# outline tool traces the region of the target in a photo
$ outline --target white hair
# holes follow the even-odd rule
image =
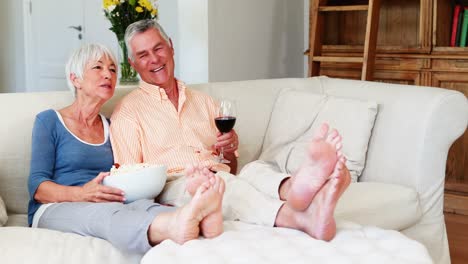
[[[127,47],[128,53],[128,58],[134,61],[134,57],[133,52],[130,47],[130,43],[134,36],[140,33],[146,32],[148,30],[152,28],[153,28],[160,32],[161,35],[164,40],[171,46],[170,39],[162,27],[156,20],[152,19],[143,19],[145,20],[140,20],[133,23],[128,26],[125,33],[125,43]]]
[[[73,52],[68,61],[65,68],[66,77],[68,86],[72,92],[76,95],[76,88],[73,84],[70,78],[70,74],[74,74],[77,78],[82,79],[85,68],[87,64],[93,61],[97,61],[104,56],[112,60],[115,65],[117,71],[118,69],[118,64],[116,58],[111,50],[105,46],[101,44],[85,44]]]

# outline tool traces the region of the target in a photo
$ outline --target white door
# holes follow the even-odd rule
[[[71,52],[85,42],[99,42],[109,46],[115,51],[117,51],[117,42],[113,33],[109,30],[110,24],[105,18],[102,11],[102,0],[24,0],[25,12],[25,54],[27,63],[26,67],[27,77],[27,91],[38,91],[67,90],[65,71],[65,64]]]

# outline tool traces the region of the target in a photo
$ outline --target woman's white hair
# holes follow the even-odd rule
[[[72,72],[77,78],[82,79],[85,68],[87,64],[93,61],[97,61],[104,56],[105,56],[113,61],[117,71],[118,69],[118,64],[116,58],[111,50],[105,46],[101,44],[85,44],[73,52],[68,61],[66,65],[65,69],[67,84],[70,89],[76,97],[76,88],[73,84],[70,78]]]

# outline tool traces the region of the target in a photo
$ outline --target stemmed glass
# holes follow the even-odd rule
[[[227,99],[222,99],[220,105],[219,112],[218,110],[218,115],[215,119],[216,126],[221,133],[227,133],[232,130],[235,124],[236,120],[236,106],[234,101]],[[221,163],[230,163],[230,161],[224,158],[224,150],[222,146],[219,155],[217,161]]]

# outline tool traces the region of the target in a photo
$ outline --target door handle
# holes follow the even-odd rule
[[[71,28],[76,30],[80,32],[82,31],[82,26],[80,25],[78,26],[70,26],[67,28]]]

